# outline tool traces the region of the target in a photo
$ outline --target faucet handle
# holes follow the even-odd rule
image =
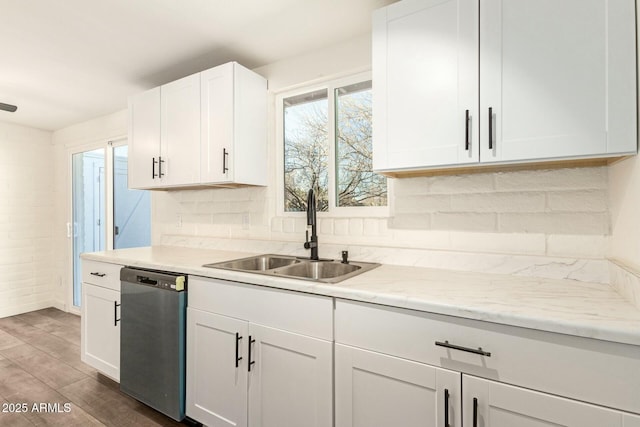
[[[342,258],[342,263],[347,264],[349,263],[348,258],[348,251],[344,250],[341,252]]]
[[[306,235],[304,244],[304,248],[306,249],[310,249],[311,246],[309,240],[309,233],[308,228],[305,232]]]

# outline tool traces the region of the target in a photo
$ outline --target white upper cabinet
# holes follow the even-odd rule
[[[160,92],[160,86],[129,98],[128,108],[129,116],[128,139],[128,187],[133,188],[151,188],[158,182],[157,177],[158,158],[160,154]]]
[[[636,153],[636,87],[635,9],[633,0],[567,0],[560,2],[552,0],[481,0],[480,59],[481,140],[489,137],[488,112],[491,107],[494,123],[492,149],[487,142],[482,144],[480,160],[488,162]]]
[[[267,185],[266,120],[266,80],[260,76],[236,63],[229,63],[172,82],[130,98],[129,103],[129,187],[146,189],[199,186],[204,185]]]
[[[633,0],[568,0],[561,2],[550,0],[404,0],[374,12],[373,29],[374,117],[374,170],[397,171],[479,164],[603,157],[636,153],[636,81],[635,6]]]
[[[405,0],[374,12],[373,30],[373,153],[374,170],[383,170],[478,162],[478,134],[478,5],[476,0]]]
[[[200,74],[198,73],[161,86],[161,126],[160,155],[158,169],[160,181],[165,186],[179,186],[200,183],[199,155],[200,145]]]
[[[267,185],[266,161],[267,151],[266,147],[267,83],[265,79],[236,63],[229,63],[201,73],[201,131],[202,139],[200,163],[201,179],[202,183],[234,183],[256,185]]]

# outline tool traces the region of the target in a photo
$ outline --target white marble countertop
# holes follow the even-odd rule
[[[550,279],[389,265],[385,265],[336,284],[327,284],[309,281],[202,267],[203,264],[232,260],[258,254],[252,253],[165,246],[126,249],[82,254],[81,258],[125,265],[178,272],[260,285],[436,313],[628,344],[640,345],[640,311],[608,285],[561,279]]]

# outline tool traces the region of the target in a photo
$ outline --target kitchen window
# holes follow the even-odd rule
[[[283,185],[281,206],[285,213],[306,211],[307,190],[315,188],[318,212],[364,216],[386,215],[387,201],[387,178],[372,172],[372,89],[370,74],[362,74],[348,78],[332,81],[316,87],[303,89],[277,96],[279,119],[279,139],[283,145],[282,181]]]

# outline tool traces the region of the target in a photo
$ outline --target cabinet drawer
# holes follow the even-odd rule
[[[333,341],[333,302],[332,298],[241,283],[194,276],[190,276],[188,286],[188,307],[236,318],[267,326],[326,340]]]
[[[82,280],[83,282],[92,284],[120,292],[120,273],[121,265],[107,263],[89,260],[82,260]]]
[[[392,355],[507,383],[633,412],[640,413],[640,393],[636,393],[640,385],[640,347],[492,323],[370,304],[336,300],[335,331],[336,342]],[[434,345],[437,340],[471,349],[481,349],[492,354],[487,356]]]

